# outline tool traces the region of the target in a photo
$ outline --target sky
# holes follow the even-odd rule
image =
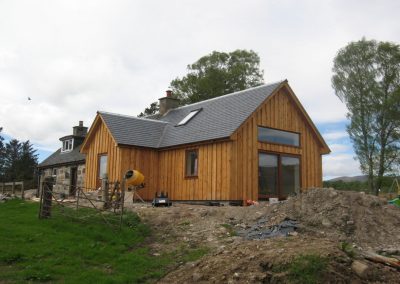
[[[101,110],[130,115],[137,115],[152,102],[163,96],[172,79],[186,75],[187,65],[214,51],[230,52],[239,49],[253,50],[259,54],[266,84],[286,78],[333,152],[323,157],[324,178],[360,175],[359,164],[355,159],[351,143],[346,132],[346,107],[336,96],[331,86],[332,62],[338,50],[350,42],[365,38],[400,43],[400,1],[371,0],[355,1],[248,0],[154,1],[104,1],[44,0],[38,1],[0,0],[0,126],[6,139],[30,140],[38,150],[40,162],[61,146],[60,137],[71,134],[73,126],[81,119],[87,127],[93,122],[97,110]]]

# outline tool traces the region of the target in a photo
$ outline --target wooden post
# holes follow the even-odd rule
[[[5,186],[3,181],[2,186],[2,194],[4,194],[5,190],[4,192]]]
[[[39,218],[47,218],[51,217],[52,197],[52,193],[54,181],[53,177],[45,177],[41,201],[42,205],[40,208],[40,211]]]
[[[24,199],[24,181],[22,181],[21,184],[21,199]]]
[[[109,185],[108,180],[107,178],[103,178],[102,181],[102,186],[101,184],[102,192],[102,200],[104,204],[103,203],[103,208],[105,209],[109,208],[110,203],[109,200]]]
[[[80,192],[81,188],[79,187],[77,188],[76,197],[76,210],[80,209],[79,208],[79,204]]]
[[[15,193],[15,181],[13,181],[12,184],[12,195],[16,194]]]

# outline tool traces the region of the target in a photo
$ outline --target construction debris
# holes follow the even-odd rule
[[[296,231],[298,227],[298,221],[287,218],[278,224],[266,227],[267,222],[267,218],[260,218],[257,223],[250,227],[250,229],[241,231],[238,232],[238,235],[243,237],[249,240],[262,240],[268,238],[276,237],[281,236],[287,236]]]

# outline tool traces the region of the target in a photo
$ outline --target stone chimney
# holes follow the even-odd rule
[[[175,108],[179,106],[179,99],[173,98],[172,95],[173,95],[171,90],[167,90],[166,92],[166,96],[159,99],[159,111],[160,115],[163,115],[171,109]]]
[[[83,121],[79,121],[79,126],[74,126],[73,129],[73,136],[84,137],[86,136],[88,128],[83,126]]]

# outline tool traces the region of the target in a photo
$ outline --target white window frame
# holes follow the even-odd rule
[[[182,119],[176,126],[181,126],[186,124],[195,116],[202,110],[201,108],[199,109],[193,110]]]
[[[67,139],[62,142],[62,145],[61,152],[69,152],[73,150],[74,140],[75,139]]]

